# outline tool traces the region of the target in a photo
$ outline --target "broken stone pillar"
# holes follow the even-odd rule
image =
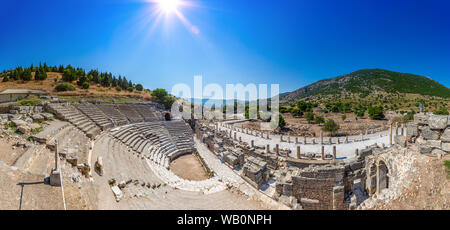
[[[321,129],[320,134],[320,144],[323,145],[323,132]]]
[[[266,153],[270,153],[270,146],[268,143],[266,146]]]
[[[341,144],[340,139],[341,138],[337,138],[337,144]]]
[[[321,157],[323,161],[325,158],[325,154],[324,147],[322,144],[321,149]]]
[[[58,168],[58,143],[56,139],[55,141],[55,170],[59,169]]]
[[[333,160],[336,160],[336,146],[333,146]]]
[[[251,140],[251,147],[254,148],[254,140]]]
[[[242,142],[242,138],[240,136],[239,138],[239,142],[241,143]]]
[[[280,142],[283,142],[283,135],[280,135]]]
[[[304,139],[304,143],[302,143],[306,145],[307,143],[307,139],[305,135]]]
[[[234,140],[237,140],[237,133],[235,131],[234,136]]]
[[[392,128],[393,130],[392,124],[391,122],[389,130],[389,146],[392,146],[392,137],[393,132]]]
[[[398,129],[398,124],[396,124],[395,131],[395,136],[398,136],[398,131],[399,127]]]
[[[269,132],[267,132],[267,139],[270,139]]]
[[[346,136],[345,141],[346,144],[350,143],[349,142],[348,136]]]
[[[298,141],[298,137],[295,138],[295,142],[297,145]]]
[[[359,156],[359,150],[357,149],[355,149],[355,156]]]
[[[404,124],[401,125],[400,135],[403,136],[404,136]]]
[[[333,138],[329,137],[329,142],[330,146],[332,143],[332,139]]]
[[[297,146],[297,159],[300,159],[301,157],[301,151],[300,146]]]
[[[364,141],[364,137],[362,132],[362,130],[360,134],[361,136],[361,141]]]
[[[313,145],[316,144],[316,141],[314,137],[312,140],[312,143]]]
[[[279,144],[276,144],[275,150],[277,157],[279,154]]]

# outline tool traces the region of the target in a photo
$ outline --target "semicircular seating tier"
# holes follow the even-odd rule
[[[184,154],[191,153],[195,150],[192,131],[188,125],[183,121],[155,121],[153,122],[145,122],[128,125],[116,128],[111,131],[111,136],[120,141],[144,157],[163,167],[168,168],[171,161]]]
[[[164,120],[162,114],[152,104],[140,103],[99,103],[95,104],[87,103],[75,103],[71,104],[67,103],[49,103],[46,108],[55,114],[57,118],[67,121],[71,123],[85,133],[89,137],[91,138],[97,135],[102,131],[105,131],[115,127],[126,125],[134,123],[158,121]]]

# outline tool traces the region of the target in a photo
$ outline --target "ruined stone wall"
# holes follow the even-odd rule
[[[450,121],[449,116],[416,114],[414,117],[414,121],[407,124],[407,129],[406,138],[396,141],[396,143],[402,145],[406,145],[406,142],[411,143],[417,143],[421,146],[419,148],[421,154],[444,155],[450,153]]]
[[[347,209],[344,200],[344,188],[343,179],[345,171],[343,166],[330,166],[317,167],[300,171],[299,176],[292,176],[292,194],[300,203],[304,209],[313,210]]]

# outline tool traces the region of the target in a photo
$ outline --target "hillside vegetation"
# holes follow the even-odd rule
[[[122,98],[131,98],[143,100],[152,100],[151,91],[143,88],[142,84],[135,84],[130,80],[123,76],[114,76],[110,73],[100,72],[97,70],[91,70],[88,72],[81,68],[75,68],[71,66],[47,66],[45,63],[37,67],[31,66],[26,68],[20,67],[10,70],[6,70],[0,73],[1,82],[0,83],[0,91],[7,89],[26,89],[43,90],[50,94],[60,96],[86,97],[102,99],[112,98],[120,100]]]
[[[364,69],[352,73],[329,79],[322,80],[289,93],[283,94],[280,98],[281,102],[294,102],[309,97],[333,95],[340,95],[345,94],[349,95],[356,94],[363,98],[371,94],[377,93],[402,94],[415,94],[431,96],[435,96],[443,98],[450,98],[450,89],[429,78],[412,74],[395,72],[381,69]]]

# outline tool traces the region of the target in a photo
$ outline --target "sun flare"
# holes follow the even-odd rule
[[[160,9],[166,13],[168,13],[175,12],[180,4],[180,0],[159,0],[158,2]]]

